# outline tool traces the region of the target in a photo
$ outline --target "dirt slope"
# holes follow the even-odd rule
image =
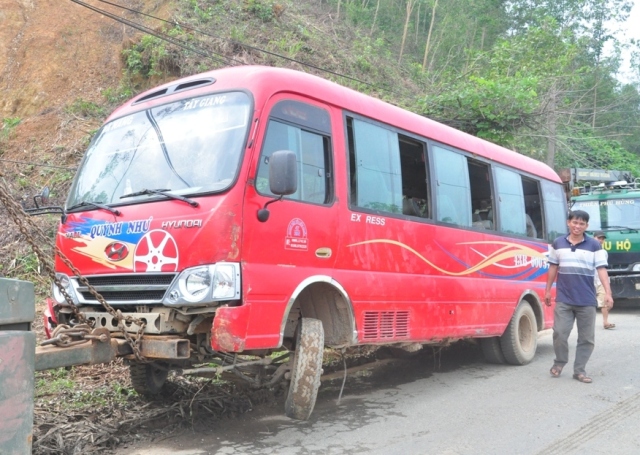
[[[108,87],[117,87],[122,71],[121,50],[131,30],[110,18],[95,12],[70,0],[0,0],[0,119],[20,119],[20,123],[0,145],[0,159],[33,162],[46,162],[57,165],[75,167],[86,145],[79,142],[100,124],[101,118],[92,122],[82,121],[65,111],[65,107],[76,101],[98,102],[104,99],[102,93]],[[24,165],[2,161],[1,168],[9,180],[15,171],[28,172]],[[137,0],[124,0],[118,4],[134,7],[164,6],[166,1],[144,2]],[[123,11],[96,0],[85,0],[87,4],[122,15]],[[35,174],[33,180],[39,180]]]

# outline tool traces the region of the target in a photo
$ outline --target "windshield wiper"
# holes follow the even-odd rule
[[[187,203],[193,207],[198,207],[199,203],[190,199],[186,198],[182,196],[170,193],[171,189],[144,189],[137,192],[130,193],[120,196],[120,199],[138,196],[143,195],[148,195],[155,194],[162,195],[168,198],[183,201]]]
[[[86,201],[81,202],[73,205],[65,210],[68,211],[83,207],[91,207],[108,211],[117,216],[122,216],[120,211],[102,203]]]

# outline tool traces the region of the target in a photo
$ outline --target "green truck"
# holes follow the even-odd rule
[[[640,305],[640,179],[631,177],[630,172],[571,168],[573,169],[563,169],[558,172],[567,187],[570,210],[583,210],[590,214],[589,233],[600,230],[604,231],[607,236],[604,247],[608,253],[608,269],[614,301],[616,305]]]

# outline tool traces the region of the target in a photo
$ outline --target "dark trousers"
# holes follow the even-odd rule
[[[575,321],[576,323],[578,332],[578,336],[574,366],[574,374],[585,374],[586,365],[593,351],[595,344],[595,330],[596,306],[581,306],[571,305],[560,302],[556,302],[554,314],[553,341],[555,356],[555,364],[563,366],[568,362],[568,356],[569,352],[568,339],[573,327]]]

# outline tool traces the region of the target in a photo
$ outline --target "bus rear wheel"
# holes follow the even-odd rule
[[[133,388],[138,394],[151,397],[159,394],[161,391],[165,383],[168,376],[168,370],[160,367],[151,363],[133,363],[129,365],[130,377]]]
[[[291,380],[285,403],[285,414],[292,419],[301,420],[307,420],[314,408],[320,383],[320,377],[322,373],[322,366],[324,346],[324,333],[321,321],[310,318],[302,318],[297,330],[295,348],[291,364]]]
[[[535,315],[529,303],[525,301],[521,301],[516,310],[505,332],[500,339],[500,343],[504,357],[507,363],[515,365],[523,365],[533,361],[537,347],[537,325]]]

